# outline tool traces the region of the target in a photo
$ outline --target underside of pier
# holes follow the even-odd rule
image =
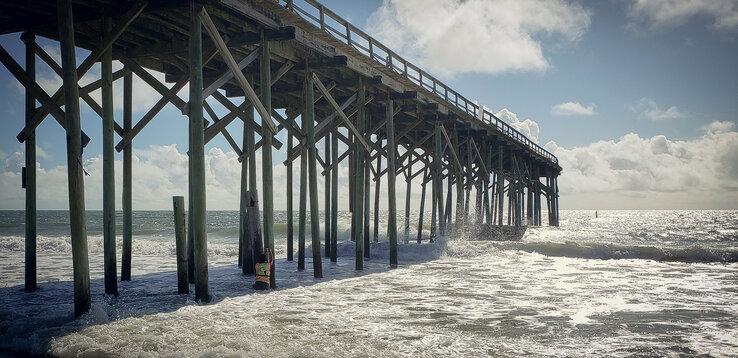
[[[197,299],[208,300],[204,144],[222,134],[242,162],[241,211],[246,211],[257,180],[255,155],[261,152],[263,192],[258,195],[262,212],[264,247],[274,250],[274,194],[272,182],[272,151],[287,146],[288,259],[292,259],[292,162],[301,160],[298,268],[304,269],[305,223],[311,221],[314,276],[322,277],[322,255],[336,261],[337,166],[348,162],[353,239],[356,244],[356,269],[363,269],[363,257],[369,257],[370,184],[374,183],[374,240],[376,240],[380,183],[387,182],[390,265],[397,266],[397,237],[409,241],[410,213],[410,181],[422,182],[418,242],[449,234],[448,230],[467,225],[541,225],[545,204],[549,225],[558,225],[558,176],[562,170],[555,157],[498,118],[411,63],[314,0],[215,0],[199,1],[39,0],[32,2],[0,0],[0,34],[19,33],[26,47],[26,66],[22,66],[1,46],[0,61],[26,89],[26,123],[17,140],[26,144],[26,291],[36,289],[35,247],[36,235],[35,129],[46,117],[53,117],[67,132],[68,180],[75,283],[75,311],[78,316],[89,309],[90,298],[81,149],[92,137],[103,142],[104,180],[103,193],[106,293],[116,294],[114,151],[123,152],[123,235],[121,280],[130,279],[132,224],[131,161],[133,141],[168,103],[173,105],[189,118],[189,191],[187,256]],[[161,100],[136,122],[132,115],[132,75],[136,75],[161,94]],[[51,96],[35,82],[36,55],[60,75],[64,85]],[[103,120],[103,134],[84,133],[80,127],[79,100],[86,102]],[[398,232],[395,186],[398,174],[408,185],[402,234]],[[120,80],[124,83],[124,116],[121,124],[114,120],[112,82]],[[61,42],[61,64],[34,42],[36,35]],[[421,236],[427,184],[430,188],[431,237]],[[102,79],[83,86],[78,85],[80,79],[97,61],[102,64]],[[240,263],[248,270],[253,266],[252,243],[241,237]],[[228,131],[233,121],[243,123],[243,143],[236,143]],[[325,195],[318,199],[317,175],[325,176]],[[75,47],[89,50],[89,55],[77,66]],[[180,98],[178,92],[189,83],[189,103]],[[102,88],[102,103],[98,103],[88,94]],[[318,216],[320,199],[325,201],[325,223]],[[151,75],[150,70],[166,74],[164,84]],[[212,106],[216,104],[229,112],[219,118]],[[288,141],[282,144],[274,135],[286,130]],[[123,64],[123,69],[112,72],[113,59]],[[318,143],[324,144],[323,156],[317,151]],[[272,268],[271,286],[276,284]]]

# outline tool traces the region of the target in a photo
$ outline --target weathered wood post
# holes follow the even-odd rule
[[[445,211],[442,211],[444,219],[445,217],[444,224],[453,224],[453,219],[452,210],[453,204],[454,180],[456,179],[453,171],[452,171],[450,167],[448,168],[447,183],[447,187],[446,202]]]
[[[244,230],[245,242],[242,273],[244,275],[255,275],[255,265],[259,257],[263,252],[263,242],[259,219],[260,217],[258,201],[258,193],[255,189],[246,192],[245,196],[246,200],[246,213],[244,219]]]
[[[374,242],[378,242],[379,230],[379,201],[380,197],[381,167],[381,160],[382,156],[378,154],[377,159],[377,166],[375,180],[375,187],[374,210],[373,235]],[[381,148],[382,138],[378,136],[376,141]]]
[[[239,267],[242,267],[243,262],[242,262],[244,246],[244,216],[246,209],[246,200],[245,196],[248,189],[248,161],[246,157],[241,162],[241,167],[239,205],[239,254],[238,263]],[[247,150],[249,133],[248,128],[249,127],[247,123],[243,121],[243,132],[242,147],[244,151]],[[289,185],[287,190],[290,190]]]
[[[187,228],[186,232],[187,236],[187,246],[188,268],[188,280],[190,284],[195,284],[195,270],[194,247],[194,215],[193,202],[192,197],[193,197],[191,185],[188,185],[188,209],[186,217],[187,221]],[[190,165],[188,165],[188,182],[192,182],[192,169]]]
[[[354,228],[353,232],[355,243],[355,270],[363,270],[364,247],[363,238],[363,232],[364,186],[365,182],[364,175],[365,174],[364,161],[365,154],[363,149],[359,143],[359,138],[355,138],[353,160],[354,158],[354,175],[353,179],[354,183],[353,212],[353,223]],[[365,111],[366,107],[365,92],[363,78],[359,76],[356,122],[359,133],[363,134],[365,130]]]
[[[131,280],[132,244],[132,151],[133,141],[130,141],[123,150],[123,180],[122,196],[123,226],[121,266],[121,281],[127,281]],[[123,77],[124,82],[123,111],[124,132],[127,136],[132,131],[132,74],[129,73]]]
[[[35,129],[31,129],[25,141],[25,207],[25,281],[24,292],[34,292],[37,288],[37,213],[36,188],[36,140]],[[35,60],[36,62],[35,49],[36,43],[34,34],[30,32],[24,32],[21,38],[25,43],[25,67],[26,73],[31,80],[35,81]],[[26,89],[25,96],[25,120],[26,128],[30,128],[31,121],[35,113],[35,100],[30,90]]]
[[[365,152],[364,180],[364,196],[363,201],[364,205],[363,214],[363,242],[364,246],[363,253],[365,258],[370,258],[371,246],[369,228],[370,224],[369,219],[370,221],[371,179],[371,165],[370,158],[371,156],[369,152]],[[369,128],[368,124],[365,128]]]
[[[189,293],[188,270],[188,265],[186,245],[185,219],[184,196],[173,196],[173,205],[175,229],[175,240],[177,267],[178,294],[185,294]]]
[[[273,192],[272,153],[272,147],[273,135],[268,126],[263,123],[262,128],[262,187],[264,192],[263,199],[263,234],[265,247],[274,252],[274,222],[273,217],[274,213]],[[271,56],[270,51],[270,43],[265,39],[264,30],[261,34],[260,73],[261,101],[268,114],[272,111],[271,75],[270,60]],[[270,285],[271,288],[276,288],[275,264],[274,263],[271,270]],[[266,118],[262,118],[262,122],[273,120],[270,117]]]
[[[303,114],[303,119],[306,130],[309,165],[310,187],[309,185],[310,197],[311,229],[312,249],[314,278],[323,278],[322,268],[320,230],[319,201],[317,185],[317,151],[314,130],[315,125],[314,102],[314,91],[313,78],[311,73],[306,66],[305,73],[305,110]]]
[[[324,254],[325,258],[330,258],[331,246],[331,224],[330,211],[331,197],[330,193],[331,185],[331,163],[330,134],[327,134],[324,140],[324,158],[326,169],[324,177],[324,220],[325,224],[324,229],[324,239],[325,243]]]
[[[504,193],[504,182],[503,163],[504,153],[503,144],[500,143],[498,150],[499,154],[498,155],[497,183],[498,185],[497,189],[498,207],[497,205],[498,213],[498,226],[503,226],[503,215]]]
[[[396,185],[396,146],[394,134],[394,104],[388,93],[386,108],[387,123],[386,126],[387,137],[388,177],[388,207],[389,211],[388,220],[388,229],[390,249],[389,258],[391,268],[397,267],[398,262],[397,251],[397,224],[395,183]]]
[[[203,6],[191,0],[190,4],[191,14],[191,21],[189,51],[190,82],[189,145],[191,176],[190,188],[191,188],[192,215],[193,223],[192,228],[194,240],[195,288],[195,299],[205,302],[209,301],[207,244],[206,217],[206,195],[205,174],[204,141],[203,94],[202,53],[202,28],[199,14]]]
[[[338,141],[336,133],[332,133],[330,137],[332,150],[331,153],[332,158],[331,162],[333,166],[331,182],[331,257],[331,262],[337,262],[337,222],[338,200]]]
[[[300,195],[299,202],[298,225],[298,261],[297,270],[305,270],[305,257],[306,223],[307,191],[307,158],[308,160],[307,146],[303,145],[301,150],[300,161]],[[301,125],[304,132],[306,128],[306,120],[303,114],[301,121]]]
[[[257,255],[262,253],[259,249],[258,253],[255,249],[256,244],[253,235],[248,235],[249,230],[247,230],[249,210],[257,210],[259,208],[253,209],[253,205],[257,205],[256,176],[254,145],[254,130],[246,123],[252,123],[254,118],[254,110],[253,106],[249,106],[244,112],[245,114],[243,146],[248,152],[248,157],[243,159],[242,163],[241,182],[241,203],[240,221],[242,224],[239,235],[242,239],[242,248],[239,261],[242,263],[242,273],[245,275],[250,275],[255,273],[254,263]],[[288,192],[291,191],[291,186],[288,186]],[[288,181],[291,179],[288,173]],[[288,212],[288,222],[290,219]]]
[[[293,261],[294,241],[294,232],[293,209],[293,160],[288,160],[286,165],[287,167],[287,196],[286,200],[287,212],[287,261]],[[293,135],[288,132],[287,147],[287,153],[291,153],[293,146]]]
[[[82,163],[82,139],[80,123],[79,90],[76,63],[74,32],[74,24],[71,0],[57,0],[58,24],[62,62],[62,76],[65,99],[65,116],[67,128],[66,134],[67,144],[68,182],[69,208],[73,264],[75,317],[79,317],[91,308],[89,269],[84,194],[84,185]]]
[[[412,150],[408,156],[408,167],[406,175],[406,187],[405,210],[405,214],[404,237],[404,242],[406,245],[409,241],[410,215],[411,188],[412,166]]]
[[[445,222],[444,224],[442,189],[442,154],[440,121],[436,120],[434,123],[434,144],[432,176],[432,207],[430,240],[432,241],[436,235],[436,218],[438,214],[438,228],[442,236],[444,234]]]
[[[112,50],[110,46],[102,55],[101,68],[101,84],[103,117],[102,122],[103,131],[102,136],[103,158],[103,235],[104,257],[104,271],[105,293],[118,295],[117,278],[115,220],[115,179],[114,166],[115,162],[114,135],[114,113],[112,67]],[[110,15],[104,15],[103,20],[103,32],[106,36],[112,29]]]
[[[428,169],[427,166],[424,170],[422,184],[420,204],[419,213],[418,228],[417,239],[417,243],[421,243],[422,239],[423,229],[424,209],[426,193],[427,175]]]
[[[465,182],[465,189],[464,212],[463,219],[465,224],[470,223],[470,216],[469,214],[470,210],[471,192],[473,184],[472,161],[472,152],[471,141],[467,139],[467,156]],[[468,130],[466,134],[469,134]]]

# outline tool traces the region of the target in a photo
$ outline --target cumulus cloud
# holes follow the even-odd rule
[[[538,143],[539,139],[539,133],[540,129],[538,123],[530,119],[526,119],[522,121],[518,118],[517,114],[505,108],[501,110],[494,114],[499,118],[507,123],[527,137],[529,139],[535,143]]]
[[[631,110],[639,116],[639,118],[654,120],[663,120],[683,118],[687,115],[675,106],[672,106],[665,110],[663,110],[657,105],[655,101],[649,98],[643,98],[631,106]]]
[[[565,102],[553,106],[551,110],[552,115],[557,116],[568,116],[575,115],[590,116],[595,114],[595,105],[585,106],[577,102]]]
[[[706,16],[713,20],[711,27],[722,30],[734,30],[738,29],[738,1],[734,0],[712,0],[708,1],[698,0],[629,0],[628,15],[634,23],[631,25],[641,24],[651,28],[668,26],[673,27],[680,26],[692,19],[699,16]]]
[[[738,208],[738,132],[733,130],[735,124],[727,122],[715,122],[709,126],[701,137],[685,141],[676,141],[660,135],[649,138],[643,138],[633,132],[613,141],[599,141],[584,147],[567,148],[559,146],[554,142],[547,143],[544,148],[556,155],[563,170],[559,183],[563,202],[562,207],[609,208],[653,208],[657,209],[682,208]]]
[[[450,75],[469,72],[496,73],[511,71],[543,71],[551,66],[543,53],[542,39],[552,38],[567,44],[576,43],[584,34],[590,23],[591,12],[578,4],[564,0],[541,1],[537,0],[431,0],[384,0],[383,4],[370,17],[367,22],[369,32],[390,48],[400,52],[402,56],[437,74]]]

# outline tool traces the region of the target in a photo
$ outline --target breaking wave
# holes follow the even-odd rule
[[[621,245],[605,243],[591,243],[585,242],[581,243],[569,242],[560,243],[552,242],[508,242],[496,244],[501,249],[510,249],[519,250],[531,253],[537,253],[549,256],[559,256],[575,258],[596,259],[643,259],[670,262],[704,262],[733,263],[738,262],[738,249],[732,248],[717,249],[695,246],[680,248],[663,248],[651,246]]]

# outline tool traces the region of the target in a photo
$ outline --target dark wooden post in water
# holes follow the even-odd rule
[[[65,109],[67,149],[68,179],[69,209],[71,232],[71,240],[73,259],[74,295],[75,317],[79,317],[91,308],[89,269],[84,194],[84,185],[81,150],[82,146],[82,134],[80,124],[79,91],[77,72],[74,33],[74,25],[71,0],[57,0],[58,22],[63,76],[62,76],[65,99]]]
[[[426,193],[427,175],[428,168],[426,167],[423,174],[422,179],[422,184],[420,204],[419,213],[418,228],[417,239],[417,243],[421,243],[422,239],[423,229],[424,209]]]
[[[304,123],[306,130],[308,152],[310,184],[309,188],[310,194],[311,229],[312,249],[314,278],[323,278],[322,270],[320,230],[319,201],[317,186],[317,151],[314,130],[315,123],[314,114],[314,93],[313,78],[308,70],[306,65],[305,77],[305,103],[306,107],[303,116]]]
[[[122,251],[121,264],[121,281],[126,281],[131,280],[132,240],[132,149],[133,143],[132,141],[127,144],[123,150],[123,178],[122,199],[123,221]],[[132,73],[124,76],[123,116],[124,128],[126,135],[132,131]]]
[[[369,229],[370,222],[369,224],[370,217],[371,173],[370,166],[371,168],[370,156],[370,152],[365,152],[365,156],[364,161],[365,161],[364,172],[364,196],[363,201],[364,205],[363,212],[363,242],[364,246],[363,253],[365,258],[370,258],[371,245]],[[365,128],[369,128],[368,124]]]
[[[293,161],[289,160],[287,163],[287,196],[286,200],[287,212],[287,261],[293,261],[294,241],[293,202]],[[293,147],[293,135],[288,132],[287,149],[287,153],[290,153]]]
[[[375,186],[374,212],[373,232],[373,236],[374,242],[378,242],[379,230],[379,200],[380,196],[381,166],[381,160],[382,156],[380,154],[377,158],[377,166],[375,180],[376,181]],[[381,146],[382,141],[381,137],[377,137],[377,143]]]
[[[504,193],[504,182],[503,163],[504,153],[503,144],[500,144],[498,151],[498,161],[497,180],[498,186],[497,190],[498,202],[498,226],[503,226],[503,215]]]
[[[324,232],[324,239],[325,243],[324,254],[325,258],[330,258],[331,246],[331,224],[330,211],[331,197],[330,193],[331,185],[331,165],[330,134],[327,134],[324,140],[324,158],[326,170],[324,177],[324,219],[325,223]]]
[[[392,268],[396,267],[398,263],[397,250],[397,226],[396,203],[395,187],[396,181],[396,146],[394,134],[394,106],[393,101],[388,94],[386,106],[386,111],[387,121],[386,128],[387,134],[388,180],[388,210],[389,208],[388,223],[389,254],[390,264]]]
[[[185,226],[186,226],[185,218],[184,197],[182,196],[173,196],[173,205],[175,229],[175,243],[176,249],[177,271],[178,293],[181,294],[185,294],[189,293],[189,289],[187,261],[186,238]]]
[[[338,141],[336,133],[330,134],[332,151],[331,152],[331,162],[333,166],[331,182],[331,244],[331,262],[337,262],[337,221],[338,199]]]
[[[36,183],[36,142],[35,129],[31,129],[25,141],[25,200],[25,281],[24,292],[34,292],[37,288],[37,231],[36,226],[37,222]],[[25,67],[26,73],[31,80],[35,81],[35,49],[36,43],[34,34],[30,32],[24,32],[22,38],[25,43],[26,48],[25,55]],[[26,87],[25,98],[25,124],[28,129],[30,124],[35,113],[35,99],[30,90]]]
[[[274,223],[273,216],[274,212],[273,199],[272,148],[273,135],[268,125],[264,122],[268,121],[271,123],[271,117],[267,115],[267,118],[262,118],[262,177],[263,183],[262,187],[264,192],[263,199],[264,203],[263,208],[263,231],[265,248],[267,248],[274,252]],[[264,36],[264,30],[261,34],[260,73],[261,100],[267,114],[270,114],[272,110],[271,75],[270,60],[270,48],[269,43]],[[275,269],[274,263],[271,271],[270,284],[271,288],[276,288]]]
[[[307,146],[302,145],[300,160],[300,192],[298,222],[298,261],[297,270],[305,270],[305,257],[306,223],[307,190],[307,158],[308,160]],[[303,132],[306,128],[306,120],[304,116],[301,119],[301,125],[303,128]]]
[[[101,67],[102,101],[103,116],[102,120],[103,128],[102,140],[103,154],[103,228],[105,293],[118,295],[117,278],[115,220],[115,197],[114,152],[114,119],[112,73],[112,50],[110,46],[102,55]],[[106,36],[112,29],[111,18],[107,15],[103,19],[103,32]]]
[[[246,192],[250,190],[255,190],[255,188],[250,188],[250,172],[255,172],[255,168],[251,166],[250,156],[253,148],[250,148],[250,144],[253,145],[253,131],[247,123],[253,121],[253,107],[250,106],[242,112],[246,115],[244,119],[242,146],[243,150],[248,152],[248,156],[243,158],[241,164],[240,193],[239,237],[239,265],[242,265],[243,251],[248,249],[244,235],[244,216],[247,206]],[[248,268],[248,270],[253,271],[253,266]],[[292,188],[288,185],[288,193]],[[288,173],[288,183],[291,178]],[[291,204],[288,200],[288,206]],[[288,214],[288,220],[290,219]]]
[[[406,175],[406,188],[405,213],[404,242],[406,245],[409,241],[410,214],[411,189],[412,167],[412,150],[408,156],[408,167]]]
[[[259,221],[260,217],[258,201],[258,194],[256,190],[250,190],[245,193],[246,207],[246,212],[244,216],[244,248],[242,261],[243,261],[242,273],[245,275],[251,275],[255,274],[255,265],[259,257],[263,252],[263,246],[262,235]]]
[[[363,238],[363,229],[364,189],[365,181],[364,176],[365,172],[364,163],[364,154],[363,149],[359,143],[358,138],[354,137],[356,140],[354,143],[354,153],[353,157],[354,175],[353,179],[354,183],[353,200],[353,236],[355,243],[355,270],[363,270],[364,247]],[[362,77],[359,77],[356,121],[359,133],[363,134],[365,130],[365,90]]]
[[[246,209],[246,200],[245,196],[248,189],[248,161],[245,157],[241,163],[240,191],[239,200],[239,247],[238,256],[239,254],[238,263],[239,267],[242,267],[243,262],[242,262],[244,246],[244,216]],[[248,125],[244,121],[243,130],[242,148],[246,149],[247,145],[248,129]],[[290,190],[288,183],[288,191]],[[290,178],[288,176],[288,182]]]
[[[193,224],[192,228],[194,241],[195,287],[195,299],[202,301],[209,301],[206,217],[206,197],[204,147],[204,123],[202,101],[203,103],[202,44],[202,28],[199,14],[203,6],[191,0],[190,4],[191,12],[191,20],[189,54],[190,82],[189,145],[191,176],[190,189],[191,187],[192,217]]]

